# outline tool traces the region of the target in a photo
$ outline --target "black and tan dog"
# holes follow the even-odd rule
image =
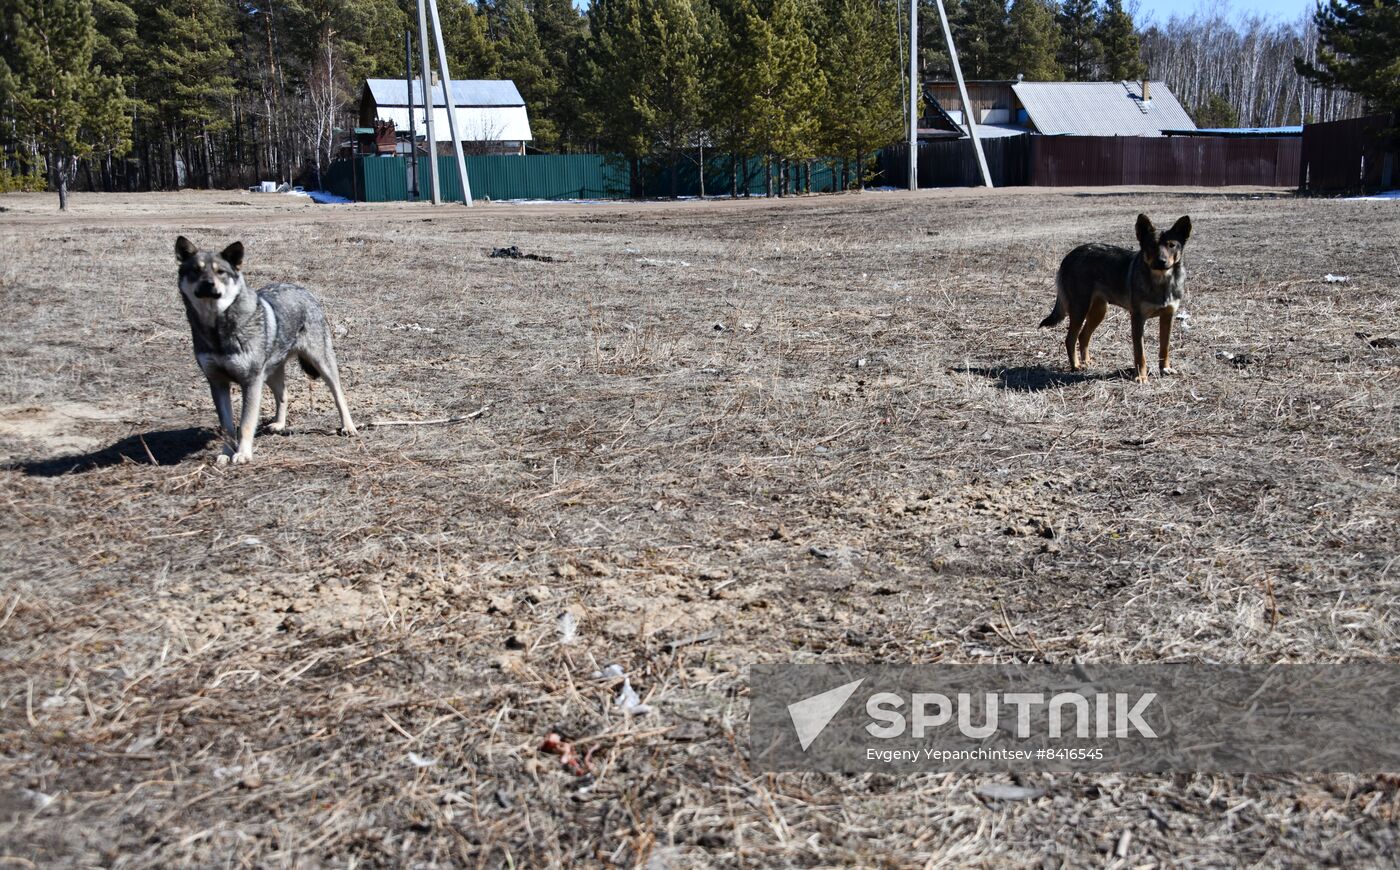
[[[1089,351],[1090,338],[1105,316],[1109,303],[1125,309],[1130,313],[1136,380],[1146,382],[1148,376],[1143,341],[1145,321],[1156,316],[1159,320],[1159,369],[1162,375],[1174,374],[1169,357],[1171,328],[1178,309],[1185,297],[1184,248],[1192,230],[1190,217],[1181,217],[1170,229],[1160,234],[1146,215],[1139,215],[1135,229],[1140,248],[1136,251],[1095,242],[1077,247],[1064,258],[1057,273],[1057,298],[1053,310],[1040,324],[1041,328],[1055,326],[1068,317],[1070,322],[1065,342],[1071,372],[1092,363]]]

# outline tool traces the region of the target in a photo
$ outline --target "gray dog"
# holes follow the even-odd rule
[[[278,433],[286,428],[285,362],[294,355],[309,378],[323,377],[330,389],[341,418],[340,434],[351,436],[357,434],[341,387],[327,319],[319,302],[306,288],[286,283],[270,284],[254,292],[247,287],[240,267],[245,253],[241,242],[233,243],[217,254],[200,250],[182,235],[174,245],[179,265],[179,286],[191,328],[196,360],[208,380],[220,423],[231,442],[219,462],[245,463],[251,460],[264,382],[272,389],[276,404],[275,417],[268,430]],[[241,388],[243,400],[241,419],[235,430],[230,389],[235,382]]]

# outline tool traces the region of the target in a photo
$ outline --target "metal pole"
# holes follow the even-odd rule
[[[409,189],[410,197],[415,200],[421,198],[418,184],[417,171],[416,136],[416,125],[414,115],[414,100],[412,92],[413,77],[412,72],[412,43],[411,30],[405,30],[406,63],[405,72],[405,80],[409,117],[409,130],[410,134],[408,160],[410,178]]]
[[[426,23],[425,0],[417,0],[422,61],[422,89],[423,99],[426,109],[426,125],[430,172],[431,202],[435,205],[441,204],[440,183],[433,115],[434,111],[434,101],[432,95],[430,57]]]
[[[918,16],[917,7],[919,0],[910,0],[909,21],[910,46],[909,51],[909,129],[908,190],[918,191],[918,116],[917,111],[919,94],[921,89],[918,73],[918,44],[917,40],[918,24]]]
[[[432,20],[440,68],[442,73],[444,100],[448,115],[449,128],[451,133],[463,195],[463,202],[468,206],[473,206],[473,201],[462,148],[455,112],[455,107],[451,94],[451,81],[438,9],[436,0],[427,0]]]
[[[936,0],[938,10],[962,104],[964,121],[973,144],[984,185],[989,188],[993,186],[982,146],[976,132],[976,123],[958,58],[944,5],[942,0]]]

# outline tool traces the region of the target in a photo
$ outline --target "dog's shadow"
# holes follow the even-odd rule
[[[207,449],[219,436],[214,430],[198,427],[185,428],[134,434],[104,448],[84,454],[7,464],[3,469],[19,471],[29,476],[52,477],[91,471],[127,463],[167,466],[175,465],[189,457]]]
[[[953,369],[957,373],[973,374],[995,380],[998,388],[1016,392],[1037,392],[1070,385],[1103,380],[1130,379],[1136,375],[1132,367],[1122,369],[1091,372],[1073,372],[1050,368],[1043,365],[1032,366],[1008,367],[964,367]]]

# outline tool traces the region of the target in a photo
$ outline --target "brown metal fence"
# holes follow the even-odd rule
[[[1297,186],[1302,192],[1317,193],[1372,191],[1393,186],[1395,164],[1397,160],[1394,144],[1387,141],[1385,131],[1392,125],[1390,116],[1377,115],[1369,117],[1305,125]]]
[[[1293,186],[1298,176],[1302,140],[1295,138],[1148,137],[1032,137],[1030,163],[1030,184],[1040,186],[1098,186],[1121,185],[1206,186],[1256,185],[1261,186]]]

